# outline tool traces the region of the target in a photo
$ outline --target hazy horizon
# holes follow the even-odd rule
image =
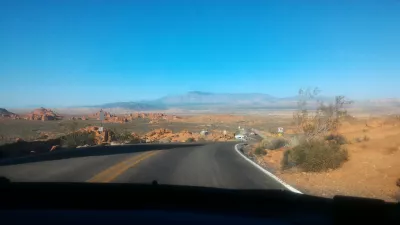
[[[122,101],[104,102],[97,103],[77,104],[70,105],[56,104],[49,104],[44,102],[40,103],[23,105],[14,105],[9,106],[5,105],[0,105],[0,108],[13,109],[30,109],[43,107],[46,108],[87,108],[100,107],[103,105],[114,103],[130,103],[128,102],[137,103],[150,104],[150,105],[155,103],[154,101],[162,99],[165,97],[178,97],[187,96],[187,94],[194,92],[203,92],[201,91],[187,91],[189,92],[178,94],[169,94],[160,96],[155,98],[147,99]],[[238,95],[242,94],[267,95],[272,97],[280,101],[284,101],[288,98],[298,97],[296,94],[290,96],[285,96],[281,97],[268,93],[226,93],[206,92],[214,96],[223,95]],[[396,100],[400,102],[400,98],[366,98],[362,99],[362,98],[358,99],[350,98],[346,96],[347,99],[355,102],[356,103],[369,102],[385,100]],[[335,96],[327,96],[322,93],[318,95],[320,98],[329,99],[333,100]],[[315,101],[311,99],[308,101],[312,102]],[[329,103],[325,99],[324,102]]]
[[[318,87],[324,96],[344,95],[352,99],[367,99],[400,98],[400,63],[400,29],[400,1],[394,1],[281,1],[190,1],[176,0],[164,2],[158,1],[136,1],[117,4],[111,1],[95,2],[73,0],[68,2],[48,1],[0,1],[0,50],[0,107],[10,108],[32,106],[63,107],[156,99],[168,95],[177,95],[192,91],[200,91],[218,93],[261,93],[281,97],[295,96],[299,88]]]

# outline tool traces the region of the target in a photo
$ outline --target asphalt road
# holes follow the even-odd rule
[[[234,150],[235,143],[212,143],[210,144],[180,144],[112,146],[72,150],[50,153],[40,156],[33,156],[20,159],[7,160],[0,162],[0,176],[4,176],[14,181],[83,182],[105,182],[136,183],[150,183],[155,180],[161,184],[187,185],[196,186],[241,189],[285,189],[282,185],[262,172],[244,159]]]

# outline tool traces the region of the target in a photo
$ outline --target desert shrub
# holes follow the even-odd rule
[[[268,139],[262,139],[262,140],[259,145],[260,147],[267,148],[267,145],[268,147],[271,143],[272,142]]]
[[[327,143],[324,141],[318,140],[310,142],[305,142],[291,149],[286,151],[282,160],[282,168],[287,169],[293,167],[298,167],[305,171],[310,172],[316,172],[325,171],[329,169],[335,169],[341,166],[348,158],[348,154],[347,150],[343,148],[340,144],[334,143]]]
[[[288,146],[292,148],[297,146],[303,142],[305,141],[305,139],[304,135],[298,134],[296,135],[291,137],[289,141],[288,142]]]
[[[262,147],[260,146],[256,148],[254,152],[254,154],[258,156],[262,156],[267,154],[267,151]]]
[[[125,141],[129,141],[133,139],[133,136],[129,132],[125,130],[126,131],[122,131],[115,129],[113,129],[112,132],[112,140],[123,142]]]
[[[341,121],[348,116],[345,106],[353,102],[346,100],[344,96],[336,96],[334,103],[328,104],[316,99],[316,109],[311,111],[308,100],[315,100],[319,93],[319,89],[312,90],[308,89],[304,90],[300,89],[299,93],[298,110],[294,113],[293,117],[293,121],[295,122],[298,132],[305,135],[306,142],[309,142],[320,139],[328,134],[336,131],[340,125]]]
[[[277,138],[272,140],[271,141],[266,147],[268,149],[273,150],[278,149],[284,147],[290,143],[285,139],[281,138]]]
[[[74,132],[61,137],[61,146],[71,148],[84,145],[95,145],[96,143],[95,138],[95,134],[91,132]]]
[[[369,137],[365,135],[363,139],[365,141],[369,141],[371,139]]]
[[[124,130],[113,128],[110,133],[111,135],[112,140],[118,142],[123,142],[132,144],[136,143],[140,143],[142,141],[137,137],[133,136],[129,131],[125,129]]]
[[[159,142],[160,143],[169,143],[173,140],[169,137],[165,137],[167,138],[160,139]]]
[[[189,138],[187,138],[185,142],[195,142],[195,139],[191,137]]]
[[[341,145],[346,144],[347,142],[346,138],[342,135],[338,134],[331,134],[327,136],[326,135],[325,140],[329,141],[333,141],[338,144]]]

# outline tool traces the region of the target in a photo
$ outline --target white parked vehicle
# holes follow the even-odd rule
[[[237,135],[235,135],[235,139],[243,141],[247,141],[247,139],[245,135],[239,134]]]

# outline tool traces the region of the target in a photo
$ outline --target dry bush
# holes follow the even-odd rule
[[[134,138],[131,134],[131,133],[126,130],[121,130],[113,128],[111,133],[111,137],[113,141],[122,142],[129,142],[133,140]]]
[[[79,146],[88,145],[96,145],[95,134],[91,132],[82,132],[78,131],[80,132],[74,132],[61,137],[60,140],[61,140],[61,144],[63,147],[72,148]]]
[[[195,139],[191,137],[190,137],[188,138],[187,138],[185,142],[190,142],[188,143],[192,142],[195,142]]]
[[[142,141],[139,137],[135,136],[125,128],[124,129],[118,128],[112,128],[114,129],[110,129],[111,140],[114,141],[124,143],[132,144],[141,143]]]
[[[275,150],[286,146],[289,145],[289,141],[283,138],[274,138],[272,139],[263,139],[260,144],[260,148],[261,147],[265,149]]]
[[[266,147],[271,144],[270,140],[268,139],[262,139],[261,143],[260,141],[260,146],[264,148],[268,148]]]
[[[310,172],[318,172],[325,171],[331,169],[335,169],[341,166],[348,158],[348,154],[347,150],[336,143],[327,143],[324,141],[313,141],[309,142],[305,142],[291,149],[286,151],[282,160],[282,169],[288,169],[294,167],[298,167],[305,171]]]
[[[348,143],[346,139],[343,135],[337,134],[331,134],[327,136],[326,135],[325,140],[329,141],[334,142],[341,145],[346,144]]]
[[[265,147],[268,149],[273,150],[281,148],[287,146],[289,143],[286,139],[282,138],[278,138],[271,140],[271,142]]]
[[[305,139],[304,135],[298,134],[296,135],[291,137],[288,144],[290,148],[296,147],[297,146],[305,141]]]
[[[254,151],[254,154],[258,156],[263,156],[267,154],[267,151],[262,147],[261,146],[257,147]]]
[[[309,100],[315,99],[319,92],[318,88],[313,90],[308,89],[304,90],[300,89],[299,93],[298,110],[294,114],[293,119],[296,125],[298,132],[305,134],[305,140],[308,142],[321,138],[325,136],[329,133],[335,133],[339,127],[341,119],[348,117],[347,111],[344,109],[345,105],[351,104],[351,101],[346,100],[344,96],[336,96],[334,104],[325,104],[324,102],[317,100],[316,103],[316,109],[312,111],[309,110],[310,107],[308,106]]]
[[[340,145],[347,143],[345,138],[342,135],[336,134],[341,121],[349,116],[343,106],[352,103],[346,100],[344,96],[336,96],[334,104],[326,104],[321,101],[317,100],[315,106],[315,110],[310,110],[311,107],[308,104],[308,100],[314,100],[319,93],[319,89],[309,90],[299,90],[299,95],[298,110],[294,114],[293,118],[297,127],[298,133],[302,134],[304,138],[300,142],[296,143],[298,145],[286,151],[282,160],[282,168],[286,169],[294,167],[298,167],[305,171],[319,172],[340,167],[348,158],[348,151]]]
[[[157,142],[162,143],[169,143],[173,140],[169,137],[166,137],[161,139]]]

